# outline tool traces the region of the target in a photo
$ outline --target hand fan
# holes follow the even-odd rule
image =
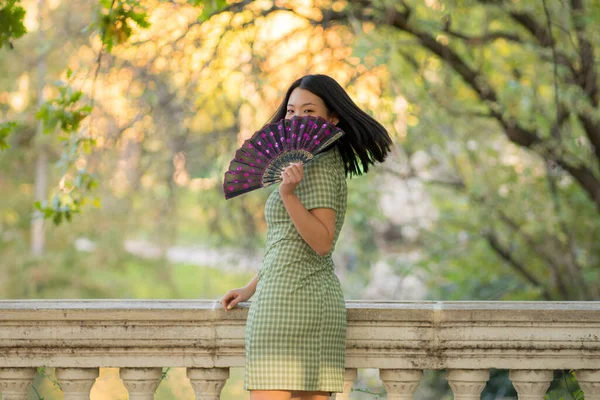
[[[224,176],[224,192],[227,199],[282,181],[281,174],[284,169],[292,163],[300,162],[306,164],[316,155],[341,137],[344,133],[340,128],[320,117],[307,116],[281,120],[275,123],[270,123],[255,133],[251,138],[246,140],[236,152],[234,158],[230,163],[228,170]]]

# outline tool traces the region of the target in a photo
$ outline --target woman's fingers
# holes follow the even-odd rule
[[[302,179],[303,173],[303,164],[301,163],[296,163],[291,165],[291,170],[293,174],[298,180]]]
[[[233,299],[230,303],[227,308],[228,310],[234,308],[239,302],[240,297],[239,295]]]
[[[303,176],[303,163],[295,163],[291,164],[283,170],[282,175],[283,180],[295,183],[300,182]]]
[[[301,180],[302,174],[299,166],[296,164],[297,165],[293,165],[290,169],[290,175],[291,175],[294,182],[298,182]]]
[[[226,293],[224,297],[222,298],[221,303],[223,308],[226,309],[227,307],[227,303],[229,302],[228,297],[229,293]]]
[[[283,170],[281,174],[282,178],[282,182],[279,188],[280,194],[288,194],[293,193],[296,187],[302,179],[303,175],[303,167],[302,163],[297,163],[295,164],[291,164]]]
[[[221,302],[224,309],[227,310],[231,308],[231,303],[238,295],[237,296],[235,292],[227,292],[223,298]]]

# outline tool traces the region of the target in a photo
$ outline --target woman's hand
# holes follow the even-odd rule
[[[299,184],[303,177],[303,163],[294,163],[282,170],[282,181],[279,187],[279,191],[281,196],[293,194],[296,187]]]
[[[224,296],[221,301],[223,308],[227,311],[233,308],[240,302],[246,301],[250,299],[254,293],[255,289],[251,286],[248,285],[241,288],[229,290]]]

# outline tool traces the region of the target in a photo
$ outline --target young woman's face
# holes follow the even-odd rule
[[[338,119],[334,116],[329,114],[327,109],[322,99],[318,96],[307,90],[306,90],[299,87],[294,89],[290,95],[287,106],[286,117],[287,120],[295,116],[315,116],[320,117],[337,125]]]

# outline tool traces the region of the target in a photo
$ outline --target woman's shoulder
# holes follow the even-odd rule
[[[327,150],[320,153],[315,156],[313,161],[324,164],[342,164],[343,166],[343,161],[340,153],[336,145],[332,148]]]
[[[335,179],[345,177],[345,172],[343,160],[337,147],[334,147],[318,154],[306,166],[305,172],[310,175],[317,174],[326,174]]]

